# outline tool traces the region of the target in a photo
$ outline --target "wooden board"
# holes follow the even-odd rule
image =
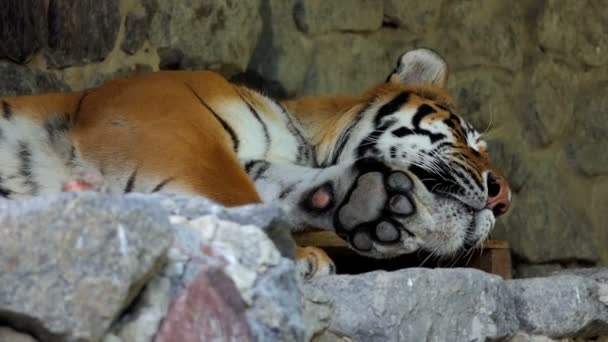
[[[489,273],[495,274],[510,280],[512,276],[512,265],[510,249],[507,242],[498,240],[489,240],[484,243],[482,248],[473,251],[457,260],[437,260],[430,257],[425,253],[416,253],[390,259],[377,259],[367,258],[359,255],[349,248],[345,242],[334,233],[329,231],[308,231],[294,235],[299,246],[314,246],[324,249],[334,261],[339,273],[348,274],[357,274],[377,270],[394,270],[412,267],[469,267],[479,269]]]

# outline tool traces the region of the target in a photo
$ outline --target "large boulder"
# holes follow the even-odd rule
[[[172,242],[171,227],[166,216],[146,203],[116,197],[108,198],[91,195],[63,195],[58,197],[38,198],[21,201],[0,201],[0,261],[0,312],[3,320],[12,326],[28,332],[43,341],[94,341],[100,339],[126,306],[130,304],[145,284],[166,260],[166,253]]]
[[[293,254],[293,239],[282,233],[290,231],[281,223],[282,212],[274,206],[256,205],[227,209],[203,198],[178,196],[166,196],[132,195],[162,206],[173,224],[175,241],[170,250],[167,266],[152,280],[140,300],[122,320],[107,341],[148,341],[155,336],[161,341],[192,341],[222,339],[240,341],[303,341],[304,329],[301,311],[301,297],[293,261],[282,256],[278,246],[287,254]]]
[[[0,97],[20,95],[26,95],[35,93],[39,93],[61,91],[66,91],[70,88],[52,73],[33,69],[10,62],[6,61],[0,61]]]
[[[327,324],[317,324],[314,341],[337,341],[342,336],[357,341],[479,341],[508,337],[517,331],[518,325],[511,296],[505,283],[501,278],[474,270],[457,269],[452,270],[409,269],[395,272],[374,272],[355,276],[341,275],[325,277],[303,287],[306,301],[306,316],[322,318]]]
[[[515,302],[515,307],[520,324],[520,329],[532,334],[546,336],[553,338],[566,338],[570,337],[587,338],[608,335],[608,269],[588,269],[586,270],[572,270],[559,272],[550,277],[515,280],[507,282]]]
[[[24,62],[30,59],[32,55],[42,48],[46,42],[47,28],[46,17],[47,9],[44,1],[32,0],[22,0],[20,1],[0,1],[0,37],[0,58],[7,58],[15,62],[20,63]]]
[[[51,68],[62,68],[70,66],[82,65],[103,60],[114,48],[121,24],[121,19],[118,0],[80,0],[78,1],[50,1],[48,11],[48,46],[46,51],[47,63]]]
[[[377,0],[335,0],[331,1],[321,0],[301,0],[296,3],[294,12],[294,16],[299,28],[304,32],[311,34],[317,34],[335,31],[374,31],[381,27],[383,19],[383,3]]]
[[[303,341],[305,334],[301,311],[301,296],[293,260],[282,255],[293,255],[293,242],[282,220],[282,211],[274,207],[261,205],[227,209],[202,198],[158,195],[138,195],[120,196],[92,193],[79,193],[0,202],[0,283],[0,320],[11,328],[0,330],[0,335],[27,341],[30,335],[39,341],[185,341],[229,339],[241,341]]]
[[[151,19],[149,37],[150,41],[158,50],[160,57],[160,68],[165,69],[215,69],[231,74],[245,70],[258,40],[261,28],[261,23],[259,11],[261,0],[253,0],[234,1],[228,0],[215,1],[197,0],[187,0],[185,1],[158,1],[158,7]]]

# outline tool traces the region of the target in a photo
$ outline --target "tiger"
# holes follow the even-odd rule
[[[490,161],[487,144],[473,127],[458,114],[453,100],[447,92],[448,65],[434,50],[419,48],[401,54],[386,80],[355,96],[313,96],[277,101],[254,89],[233,83],[214,71],[160,71],[112,81],[81,91],[15,96],[0,99],[0,197],[7,199],[44,195],[64,191],[72,184],[92,184],[91,179],[101,179],[110,193],[149,193],[162,192],[204,196],[225,206],[236,206],[266,202],[282,207],[293,233],[309,227],[333,231],[357,253],[374,258],[388,258],[423,250],[445,257],[478,245],[488,238],[497,218],[509,209],[511,197],[508,181]],[[308,279],[336,272],[334,262],[321,250],[314,247],[297,247],[296,263]]]

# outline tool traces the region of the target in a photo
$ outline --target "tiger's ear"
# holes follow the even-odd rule
[[[400,83],[412,85],[417,84],[432,84],[444,88],[447,86],[448,72],[448,66],[444,59],[432,50],[421,48],[415,50],[409,51],[400,56],[396,66],[392,73],[387,77],[387,82]]]

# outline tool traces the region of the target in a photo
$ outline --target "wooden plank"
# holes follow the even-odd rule
[[[297,244],[303,246],[314,246],[324,249],[335,262],[339,273],[357,274],[378,269],[393,270],[411,267],[469,267],[479,269],[489,273],[498,275],[506,279],[510,279],[512,275],[512,263],[509,245],[506,241],[490,240],[484,242],[483,247],[469,256],[453,263],[448,262],[444,265],[433,261],[427,261],[425,255],[417,253],[392,259],[379,260],[362,257],[349,248],[346,243],[333,232],[329,231],[310,230],[305,232],[294,234]]]

